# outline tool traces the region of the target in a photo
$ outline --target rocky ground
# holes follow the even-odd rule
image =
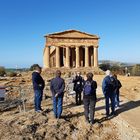
[[[38,113],[34,112],[33,99],[33,91],[31,87],[31,73],[23,73],[21,77],[10,78],[6,77],[0,79],[0,85],[13,86],[21,86],[22,90],[22,97],[27,100],[25,104],[26,106],[26,111],[19,112],[19,107],[8,110],[0,112],[0,139],[5,140],[28,140],[32,139],[41,140],[45,139],[50,140],[64,140],[62,139],[71,140],[90,140],[94,139],[105,140],[121,140],[119,139],[125,140],[125,136],[122,137],[121,129],[118,123],[120,119],[120,115],[124,120],[128,120],[128,123],[130,123],[130,128],[131,126],[135,127],[135,120],[129,118],[134,118],[130,111],[135,109],[136,116],[140,114],[137,109],[140,105],[139,103],[140,95],[140,87],[139,80],[140,82],[140,77],[129,77],[119,76],[123,86],[121,90],[121,95],[122,103],[121,101],[122,110],[118,110],[118,116],[115,117],[108,120],[105,119],[103,114],[105,113],[104,106],[104,99],[102,95],[101,87],[101,83],[104,75],[96,75],[94,77],[98,84],[97,94],[98,100],[96,107],[96,111],[95,116],[96,122],[93,126],[85,122],[83,105],[77,107],[75,104],[74,96],[68,94],[68,92],[65,93],[64,102],[63,114],[61,119],[57,120],[53,117],[51,95],[49,89],[48,91],[49,83],[46,82],[47,85],[44,91],[44,97],[42,102],[42,106],[44,110],[42,113]],[[20,95],[16,87],[9,87],[8,99],[10,98],[14,99]],[[137,106],[133,104],[128,104],[130,101],[137,102]],[[52,77],[45,77],[45,81],[49,80]],[[71,79],[65,77],[67,82]],[[126,119],[125,116],[130,116]],[[129,140],[130,136],[126,139]],[[131,116],[128,115],[131,114]]]

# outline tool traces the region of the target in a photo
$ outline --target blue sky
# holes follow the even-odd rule
[[[45,42],[44,35],[50,33],[57,32],[70,29],[75,29],[90,33],[99,35],[101,39],[100,38],[99,55],[99,60],[112,60],[126,62],[131,62],[140,63],[140,0],[0,0],[0,66],[11,67],[29,67],[34,63],[38,63],[42,65],[43,54],[43,50]]]

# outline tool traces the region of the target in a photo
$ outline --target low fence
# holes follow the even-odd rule
[[[22,85],[20,86],[10,86],[0,87],[0,98],[1,96],[0,103],[0,111],[5,111],[13,108],[18,107],[20,112],[23,111],[25,112],[26,110],[26,102],[34,103],[33,102],[34,97],[33,90],[33,86],[31,85]],[[73,91],[73,87],[74,85],[72,81],[72,78],[68,78],[65,82],[66,82],[65,91],[66,92],[65,95],[67,101],[67,98],[71,96],[71,97],[75,97],[75,91]],[[48,94],[50,91],[49,92],[50,86],[50,82],[48,82],[47,84],[46,82],[44,93]]]
[[[1,98],[2,96],[0,103],[0,111],[4,111],[8,110],[12,108],[18,107],[20,112],[23,111],[25,112],[26,110],[25,101],[26,103],[28,95],[27,94],[34,92],[32,91],[33,89],[31,85],[27,85],[29,86],[7,86],[0,88]]]

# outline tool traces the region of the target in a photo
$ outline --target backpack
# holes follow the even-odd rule
[[[117,85],[116,84],[116,80],[112,77],[110,77],[110,83],[109,84],[111,91],[114,91],[116,89]]]
[[[92,86],[92,82],[88,81],[87,80],[84,86],[83,93],[86,95],[90,95],[92,92],[93,91]]]

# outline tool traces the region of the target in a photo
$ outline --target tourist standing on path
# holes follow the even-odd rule
[[[52,93],[53,105],[53,109],[55,118],[59,118],[58,119],[61,117],[63,106],[62,108],[63,103],[63,99],[65,86],[65,82],[64,81],[61,77],[61,71],[57,70],[56,73],[56,77],[52,79],[50,85],[50,89]]]
[[[120,92],[121,91],[119,91],[122,86],[121,82],[117,79],[117,75],[115,74],[114,73],[114,77],[116,81],[116,84],[115,95],[116,93],[115,98],[115,106],[118,107],[119,107],[120,99],[119,100]]]
[[[107,70],[106,73],[106,77],[103,79],[102,86],[103,93],[105,97],[106,112],[106,117],[110,117],[108,116],[110,115],[115,115],[115,94],[116,84],[115,80],[111,74],[110,70]],[[110,114],[109,105],[110,107],[109,103],[109,100],[111,100],[111,110],[112,110],[111,114]]]
[[[96,81],[93,80],[93,74],[91,73],[89,73],[85,76],[87,76],[87,80],[84,82],[83,95],[84,110],[86,122],[93,124],[94,124],[94,120],[95,108],[97,98],[96,95],[97,84]],[[90,116],[90,120],[89,118]]]
[[[77,73],[73,80],[74,86],[74,90],[76,93],[75,99],[76,103],[76,105],[81,105],[81,93],[83,89],[83,81],[84,81],[81,75],[80,76],[80,72],[77,72]]]
[[[45,86],[45,83],[43,79],[40,74],[41,74],[42,70],[40,66],[38,65],[36,65],[34,69],[34,72],[32,74],[32,80],[34,92],[34,99],[35,111],[37,112],[41,112],[42,111],[41,104],[43,94],[43,90]]]

